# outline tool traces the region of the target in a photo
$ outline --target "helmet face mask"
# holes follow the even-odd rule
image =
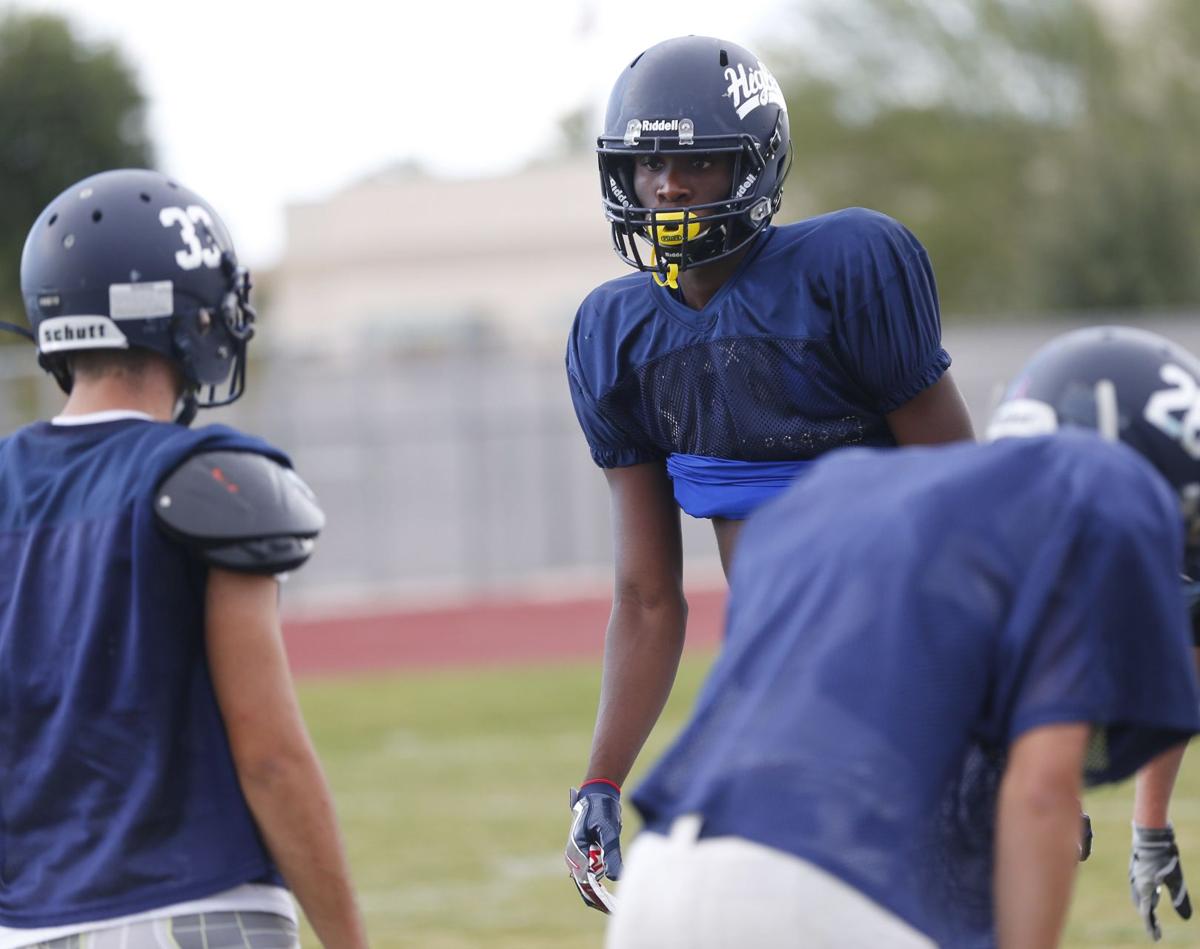
[[[989,440],[1001,437],[1047,434],[1069,426],[1095,430],[1108,439],[1125,443],[1148,460],[1175,490],[1186,529],[1189,561],[1200,556],[1200,359],[1159,335],[1131,327],[1105,326],[1072,331],[1049,342],[1032,356],[998,405],[986,432]]]
[[[778,83],[759,59],[741,47],[712,38],[689,36],[662,42],[637,57],[619,78],[610,97],[604,131],[596,142],[605,218],[610,222],[614,249],[630,266],[670,277],[688,269],[728,257],[747,246],[778,210],[792,154],[786,107]],[[716,201],[679,208],[651,208],[640,203],[634,187],[634,163],[643,155],[731,155],[731,180],[728,194]]]
[[[122,350],[136,347],[156,352],[178,368],[186,384],[179,421],[189,423],[197,409],[230,404],[244,393],[247,343],[254,333],[255,313],[249,302],[249,274],[239,266],[230,236],[214,210],[203,199],[157,172],[130,169],[100,173],[73,185],[52,201],[35,222],[26,241],[21,264],[22,292],[42,367],[52,373],[65,392],[72,389],[70,354],[95,349]]]

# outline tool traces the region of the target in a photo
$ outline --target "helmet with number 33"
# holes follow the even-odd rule
[[[21,263],[21,289],[41,363],[68,393],[73,386],[68,355],[79,350],[145,348],[161,354],[178,366],[187,382],[181,421],[189,421],[196,409],[230,404],[244,392],[247,344],[254,331],[255,314],[248,301],[250,282],[247,272],[239,267],[230,235],[212,207],[199,196],[158,172],[131,169],[103,172],[72,185],[50,203],[35,222],[26,240]]]
[[[1122,441],[1147,458],[1178,493],[1188,530],[1189,554],[1200,553],[1200,361],[1188,351],[1155,333],[1127,327],[1105,326],[1077,330],[1055,338],[1038,350],[1011,384],[995,412],[987,432],[988,438],[1049,433],[1067,425],[1094,429],[1109,439]]]

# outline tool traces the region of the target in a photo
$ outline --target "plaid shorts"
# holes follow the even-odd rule
[[[93,930],[31,945],[28,949],[300,949],[296,925],[288,919],[273,913],[244,911],[229,911],[184,915],[157,920],[148,920]]]

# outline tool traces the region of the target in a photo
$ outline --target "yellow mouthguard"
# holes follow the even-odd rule
[[[679,222],[674,224],[667,224],[659,223],[651,228],[654,242],[663,246],[679,245],[685,240],[693,239],[700,233],[702,226],[694,216],[690,217],[686,225],[686,235],[684,222],[685,216],[685,211],[660,212],[653,217],[656,222],[673,221]]]

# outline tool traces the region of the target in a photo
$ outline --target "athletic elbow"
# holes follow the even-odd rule
[[[293,740],[274,743],[254,743],[233,748],[234,763],[240,782],[249,794],[250,789],[266,791],[283,786],[308,773],[313,759],[312,751],[305,742]]]
[[[650,584],[636,580],[618,581],[614,593],[614,612],[630,612],[642,614],[686,618],[688,606],[682,588],[676,583],[660,583]]]
[[[1077,815],[1080,807],[1079,796],[1081,790],[1079,782],[1066,775],[1053,773],[1021,773],[1008,775],[1003,785],[1001,794],[1002,804],[1025,815],[1028,820],[1053,822],[1065,815]]]

